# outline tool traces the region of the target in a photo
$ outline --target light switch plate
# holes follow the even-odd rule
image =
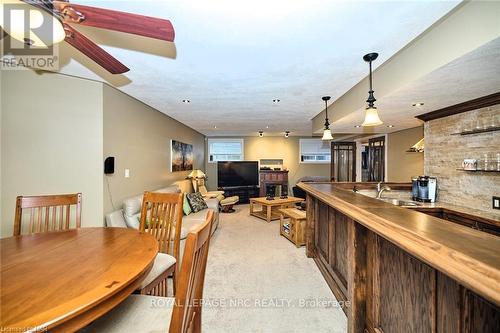
[[[492,201],[492,205],[493,209],[499,209],[500,211],[500,197],[493,196]]]
[[[130,170],[129,169],[125,169],[125,176],[124,174],[125,178],[129,178],[130,176]]]

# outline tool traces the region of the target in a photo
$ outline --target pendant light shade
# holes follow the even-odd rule
[[[333,140],[332,134],[330,129],[324,129],[323,133],[322,140]]]
[[[375,126],[383,124],[379,117],[377,108],[375,107],[368,107],[365,111],[365,118],[363,124],[362,122],[362,126]]]
[[[374,91],[372,85],[372,61],[376,60],[378,56],[378,53],[371,53],[364,55],[363,60],[369,63],[369,95],[366,101],[369,104],[365,110],[365,118],[362,124],[364,127],[381,125],[383,123],[379,117],[378,111],[374,104],[376,100],[374,96]]]
[[[330,129],[329,126],[330,124],[328,118],[328,99],[329,101],[331,97],[329,96],[324,96],[323,95],[322,100],[325,101],[325,114],[326,112],[325,123],[323,133],[322,140],[328,141],[329,140],[333,140],[332,134]]]

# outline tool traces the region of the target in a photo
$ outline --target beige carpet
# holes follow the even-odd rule
[[[239,205],[233,214],[221,214],[219,228],[212,239],[207,268],[204,293],[203,331],[208,333],[229,332],[271,332],[275,333],[286,332],[322,332],[337,333],[346,332],[347,319],[320,273],[313,260],[306,257],[304,247],[298,249],[290,242],[279,234],[279,220],[269,224],[263,220],[249,216],[249,205]]]

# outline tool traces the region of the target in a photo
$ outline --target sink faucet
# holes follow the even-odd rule
[[[390,187],[386,185],[382,186],[382,182],[379,182],[377,185],[377,197],[375,198],[380,199],[381,197],[383,192],[386,191],[390,191],[391,189]]]

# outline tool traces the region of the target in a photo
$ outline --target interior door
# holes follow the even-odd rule
[[[376,137],[378,138],[369,139],[368,146],[368,160],[369,158],[368,169],[369,177],[368,181],[373,182],[385,181],[385,137]]]
[[[356,182],[356,142],[331,142],[331,180],[337,182]]]

